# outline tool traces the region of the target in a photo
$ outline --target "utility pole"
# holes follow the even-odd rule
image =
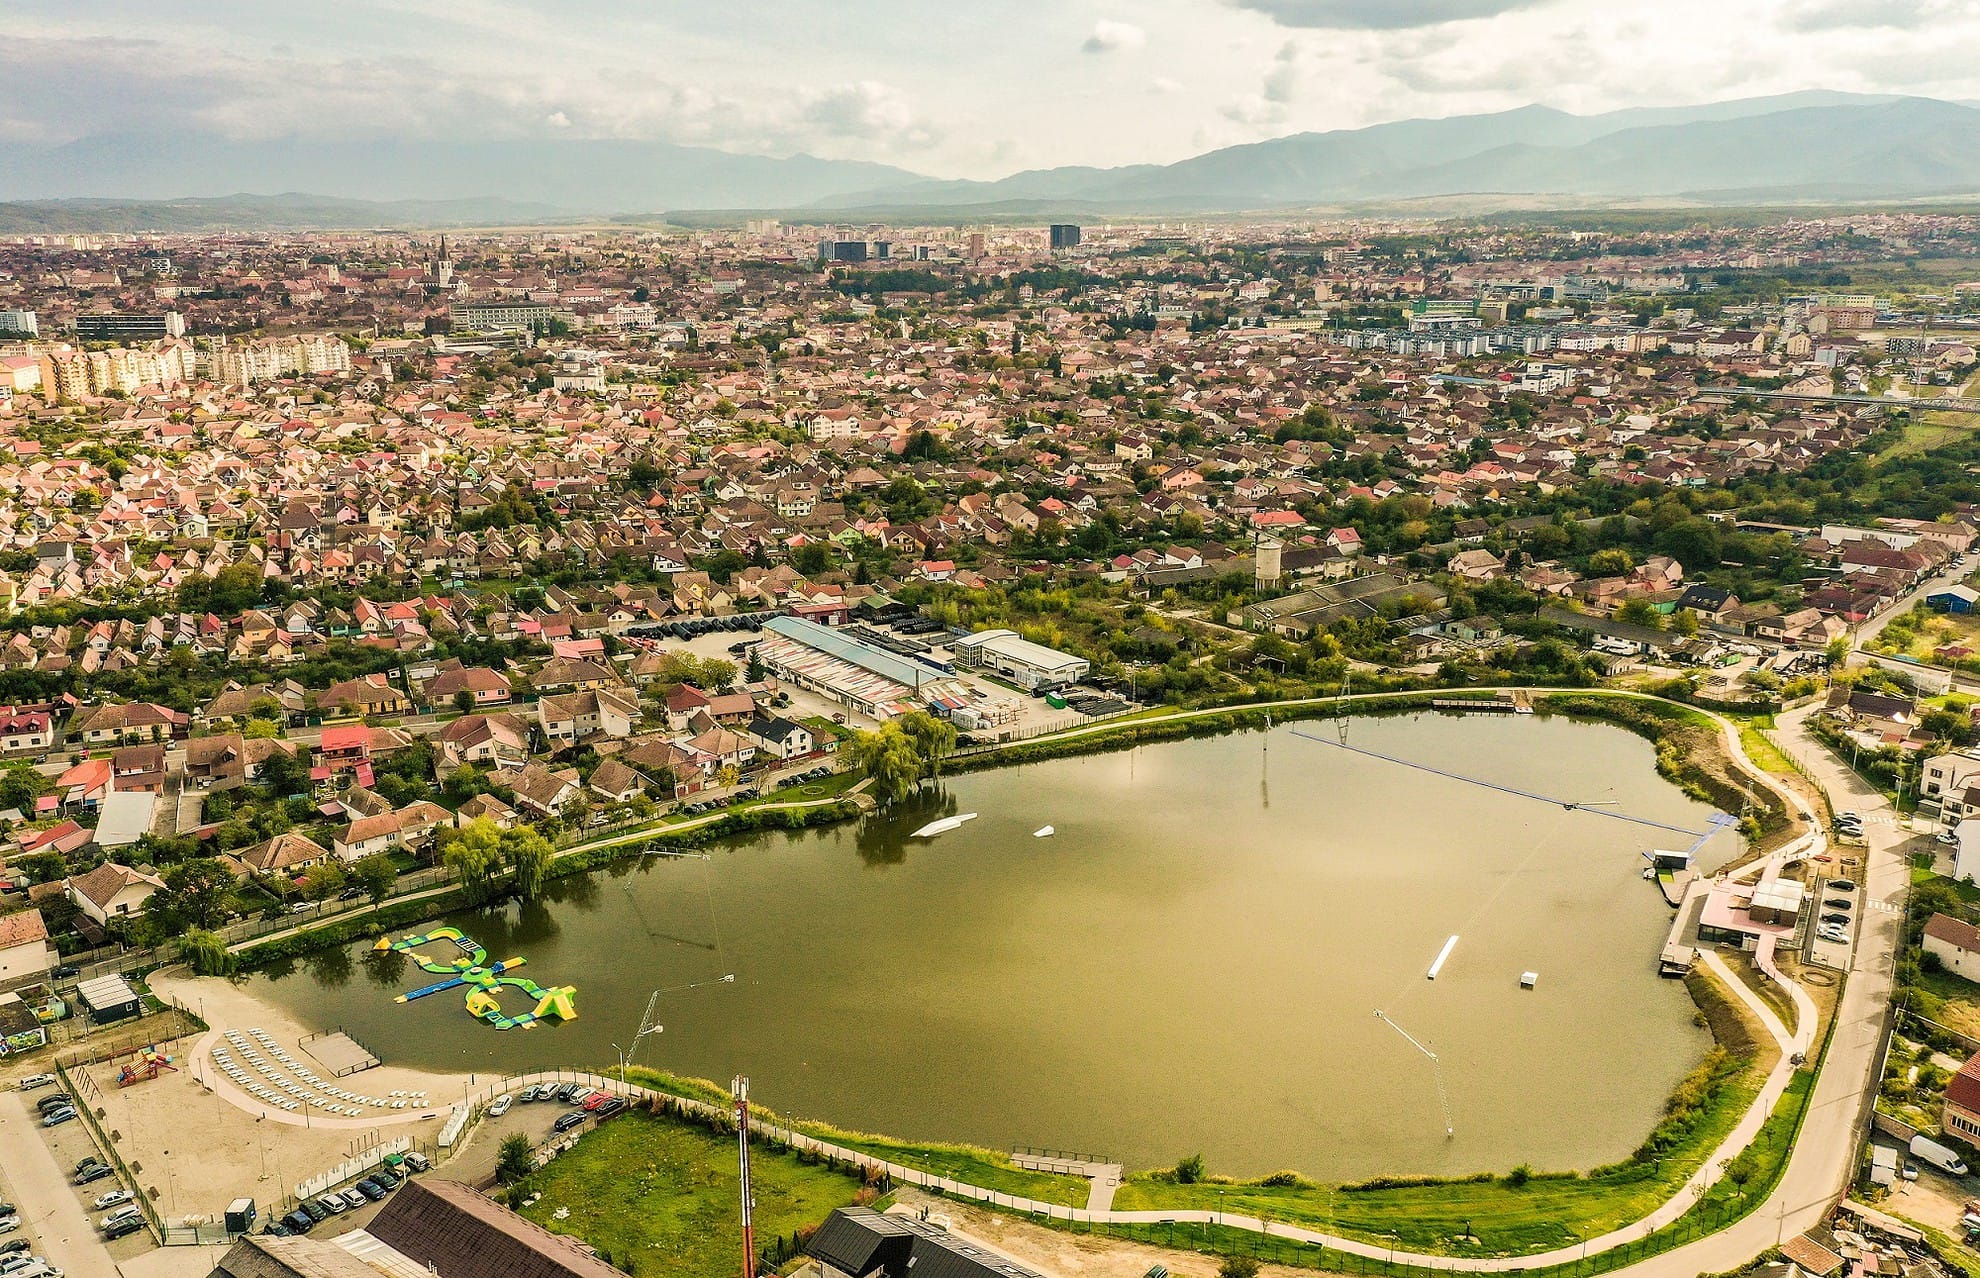
[[[740,1211],[743,1258],[742,1278],[755,1278],[755,1255],[753,1243],[752,1210],[752,1195],[749,1155],[749,1134],[748,1081],[746,1076],[736,1076],[732,1083],[732,1091],[736,1104],[740,1182]]]

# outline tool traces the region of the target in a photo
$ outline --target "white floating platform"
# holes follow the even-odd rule
[[[977,813],[966,813],[931,822],[911,833],[910,838],[931,838],[958,829],[963,823],[976,818]]]
[[[1531,990],[1537,986],[1538,972],[1528,971],[1521,974],[1519,982],[1521,988]]]
[[[1054,827],[1050,825],[1046,825],[1033,832],[1033,838],[1041,838],[1052,837],[1056,832]]]
[[[1427,974],[1427,979],[1435,980],[1460,939],[1458,935],[1452,935],[1446,942],[1429,968]]]

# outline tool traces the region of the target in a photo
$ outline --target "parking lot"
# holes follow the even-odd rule
[[[0,1239],[0,1245],[25,1239],[28,1254],[38,1255],[71,1278],[115,1278],[117,1260],[132,1258],[150,1247],[150,1236],[142,1231],[106,1245],[96,1229],[96,1221],[110,1209],[95,1209],[92,1200],[121,1187],[113,1176],[80,1188],[71,1183],[77,1163],[97,1154],[78,1118],[53,1129],[42,1129],[34,1098],[51,1093],[44,1088],[25,1093],[13,1090],[0,1094],[0,1197],[15,1208],[17,1226]]]

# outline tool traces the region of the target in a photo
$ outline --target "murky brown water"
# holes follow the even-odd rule
[[[343,1025],[387,1060],[431,1067],[491,1069],[613,1063],[657,987],[665,1033],[644,1041],[639,1061],[717,1080],[749,1073],[754,1098],[784,1112],[907,1136],[1091,1151],[1148,1167],[1200,1150],[1214,1170],[1252,1175],[1288,1166],[1321,1178],[1597,1165],[1627,1155],[1654,1124],[1666,1094],[1710,1044],[1681,986],[1654,975],[1669,912],[1640,873],[1644,848],[1685,844],[1679,836],[1453,781],[1301,738],[1335,733],[1314,725],[1199,740],[965,776],[922,804],[863,825],[732,841],[705,862],[652,860],[557,884],[554,901],[450,918],[497,956],[524,955],[538,983],[577,985],[578,1021],[528,1032],[498,1032],[469,1018],[454,994],[396,1006],[390,997],[433,978],[353,945],[251,981],[310,1021]],[[1702,829],[1709,812],[1655,775],[1649,744],[1615,728],[1543,718],[1415,716],[1353,722],[1352,744],[1579,802]],[[951,810],[981,815],[934,841],[906,841],[907,832]],[[1435,983],[1424,972],[1452,934],[1462,937]],[[1721,860],[1734,850],[1730,833],[1710,846]],[[1524,970],[1539,972],[1537,990],[1517,988]],[[1437,1052],[1435,1065],[1399,1029]]]

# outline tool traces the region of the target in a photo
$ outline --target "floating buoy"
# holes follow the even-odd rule
[[[1520,988],[1530,990],[1536,987],[1538,972],[1528,971],[1521,974],[1519,981]]]
[[[1033,832],[1033,838],[1044,838],[1053,836],[1055,833],[1055,828],[1050,825],[1046,825]]]

